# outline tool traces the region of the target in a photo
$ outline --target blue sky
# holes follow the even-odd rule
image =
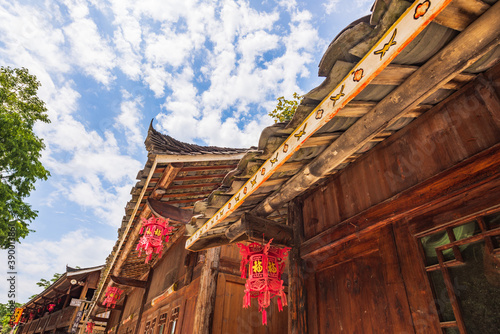
[[[46,102],[51,123],[37,125],[36,133],[45,140],[47,147],[43,154],[43,162],[52,175],[48,181],[39,183],[29,200],[40,216],[30,225],[34,231],[18,247],[18,302],[24,302],[41,289],[35,285],[40,278],[50,278],[56,272],[64,272],[65,265],[86,267],[103,264],[116,240],[116,231],[121,222],[137,174],[147,160],[143,142],[150,122],[153,118],[155,128],[182,141],[206,145],[245,147],[256,145],[262,128],[273,123],[267,114],[276,105],[276,98],[283,95],[291,97],[293,92],[306,93],[323,81],[317,75],[317,66],[328,45],[341,29],[354,20],[369,13],[372,0],[336,0],[314,1],[279,0],[255,1],[88,0],[64,0],[24,1],[0,0],[0,64],[4,66],[25,67],[43,83],[38,95]],[[7,292],[3,283],[0,287],[0,302],[7,302]]]

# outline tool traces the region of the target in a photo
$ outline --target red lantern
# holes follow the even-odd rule
[[[103,306],[108,307],[114,308],[115,307],[123,292],[124,291],[116,287],[108,287],[105,294],[105,298],[103,302]]]
[[[34,319],[35,315],[35,313],[34,312],[30,312],[29,317],[29,319],[30,321]]]
[[[173,227],[170,227],[169,224],[168,219],[157,218],[153,216],[146,220],[142,217],[143,225],[139,233],[144,233],[140,239],[138,244],[136,250],[139,250],[139,255],[140,257],[143,249],[146,253],[147,257],[145,263],[147,263],[152,257],[153,250],[157,255],[162,251],[163,247],[162,239],[165,235],[165,242],[168,242],[169,238],[168,233],[171,233]]]
[[[90,320],[87,324],[86,329],[88,333],[92,333],[93,331],[94,326],[95,324],[91,321]]]
[[[56,305],[57,304],[52,303],[48,305],[47,308],[49,312],[52,312],[54,309]]]
[[[277,296],[279,312],[283,310],[283,305],[287,305],[287,299],[283,289],[283,282],[281,278],[285,265],[284,261],[290,249],[289,247],[281,248],[271,246],[272,238],[265,246],[258,243],[252,243],[247,246],[239,243],[237,244],[240,249],[240,253],[242,257],[241,265],[240,269],[242,278],[246,278],[246,272],[248,262],[249,264],[249,276],[245,285],[245,294],[243,304],[244,309],[251,305],[251,298],[258,298],[259,310],[262,314],[262,323],[267,325],[267,314],[266,309],[270,304],[271,297]]]

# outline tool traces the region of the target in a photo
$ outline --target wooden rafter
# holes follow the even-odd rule
[[[282,165],[300,148],[302,144],[333,117],[371,82],[448,4],[452,0],[435,0],[423,6],[418,1],[413,3],[385,33],[346,77],[322,100],[292,133],[261,166],[235,195],[234,195],[197,231],[186,241],[186,248],[191,249],[196,242],[228,217],[273,174]],[[283,187],[288,187],[288,193],[294,195],[281,198],[281,193],[270,197],[278,197],[279,207],[266,199],[256,212],[260,216],[266,216],[305,190],[308,186],[321,179],[322,175],[318,177],[304,168],[300,174],[304,178],[295,186],[290,186],[290,181]],[[339,151],[332,151],[327,149],[328,155],[339,156]],[[366,144],[373,136],[369,136],[362,144]],[[354,151],[349,150],[349,155],[343,157],[342,162]],[[403,99],[396,99],[395,104],[400,103]],[[324,168],[329,169],[328,163]],[[337,140],[334,144],[341,141]],[[452,77],[445,81],[449,81]]]
[[[393,91],[381,101],[367,114],[342,134],[342,136],[311,162],[303,171],[292,178],[277,192],[270,196],[251,212],[257,215],[265,216],[297,196],[310,185],[318,181],[347,159],[369,141],[383,131],[394,121],[416,106],[422,101],[436,91],[471,64],[489,51],[499,43],[500,26],[498,19],[500,15],[500,3],[497,3],[472,24],[432,58],[401,85]]]

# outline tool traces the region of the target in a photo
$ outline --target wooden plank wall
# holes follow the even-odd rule
[[[343,171],[334,176],[324,185],[305,197],[303,209],[305,240],[309,239],[347,219],[411,187],[500,142],[500,64],[478,78],[420,117],[407,127],[383,142]]]
[[[162,293],[166,289],[167,289],[181,277],[186,274],[186,268],[184,264],[185,259],[189,251],[184,248],[186,238],[184,237],[178,240],[171,246],[166,254],[164,254],[155,268],[152,282],[148,296],[148,303],[154,298]]]

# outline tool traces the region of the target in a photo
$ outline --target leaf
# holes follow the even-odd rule
[[[28,225],[37,217],[37,211],[24,201],[35,188],[35,181],[40,180],[46,180],[50,174],[40,162],[41,152],[45,147],[43,140],[34,134],[33,129],[35,123],[39,121],[49,123],[45,104],[37,95],[37,91],[40,85],[35,76],[29,74],[28,70],[24,68],[18,69],[13,69],[9,67],[0,67],[0,248],[6,248],[13,242],[18,242],[30,232]]]
[[[267,114],[274,119],[275,123],[280,122],[287,122],[291,120],[298,106],[301,102],[304,96],[300,96],[298,93],[294,92],[293,95],[293,99],[288,100],[283,96],[276,98],[278,102],[274,110]]]

